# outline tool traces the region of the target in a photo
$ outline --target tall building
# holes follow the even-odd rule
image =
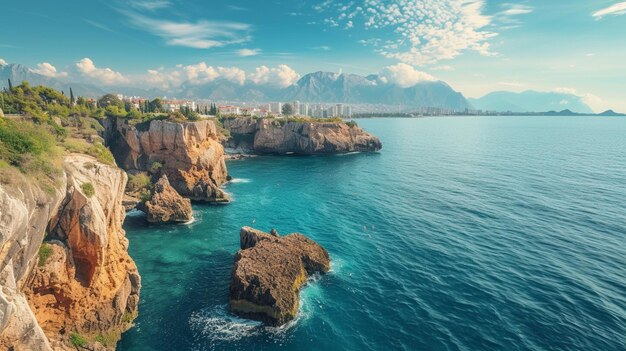
[[[298,111],[300,115],[305,116],[309,116],[309,104],[305,103],[301,103],[299,107],[299,111]]]
[[[279,115],[282,114],[282,110],[283,104],[280,102],[274,102],[269,104],[269,112],[275,115]]]

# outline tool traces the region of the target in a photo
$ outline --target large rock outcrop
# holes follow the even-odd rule
[[[245,226],[240,233],[240,242],[241,250],[236,254],[230,289],[230,307],[232,312],[243,317],[262,321],[270,325],[281,325],[295,318],[298,308],[300,290],[310,275],[317,273],[327,273],[330,268],[330,259],[328,253],[319,245],[301,234],[291,234],[280,238],[277,233],[269,234]]]
[[[231,138],[225,143],[229,148],[244,151],[262,154],[282,154],[289,153],[309,155],[314,154],[326,154],[356,152],[371,152],[380,150],[383,146],[379,139],[356,126],[341,122],[305,122],[266,118],[262,119],[242,118],[232,118],[224,120],[224,127],[230,132]]]
[[[31,272],[38,262],[38,252],[45,235],[47,226],[50,219],[56,212],[65,195],[66,181],[65,173],[58,178],[57,190],[45,191],[34,185],[24,177],[16,172],[8,181],[0,183],[0,350],[50,350],[51,346],[28,303],[24,290]]]
[[[215,123],[208,120],[192,122],[176,123],[163,120],[155,120],[134,125],[130,124],[127,119],[118,119],[113,122],[107,122],[107,143],[120,166],[129,171],[154,171],[155,165],[160,164],[159,172],[167,176],[171,185],[181,195],[194,201],[221,202],[228,202],[228,195],[218,187],[226,182],[227,174],[224,151]]]
[[[2,289],[8,308],[0,307],[5,313],[0,319],[0,348],[19,350],[75,350],[70,338],[80,336],[95,348],[113,349],[121,333],[130,327],[136,315],[139,297],[140,279],[135,264],[128,254],[128,241],[121,226],[126,214],[121,204],[127,179],[125,172],[115,167],[102,164],[89,156],[73,155],[65,158],[64,166],[65,170],[59,194],[39,197],[12,195],[0,190],[3,198],[1,227],[3,240],[2,255]],[[20,187],[20,191],[36,191],[36,186],[31,184]],[[41,244],[47,230],[46,243]],[[95,342],[99,338],[106,343]]]
[[[146,213],[148,222],[155,223],[182,223],[191,221],[193,217],[192,205],[190,200],[182,197],[170,184],[166,175],[163,175],[154,186],[154,190],[151,199],[138,207],[138,208]]]

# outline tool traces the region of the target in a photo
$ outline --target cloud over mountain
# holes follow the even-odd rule
[[[96,67],[94,63],[90,58],[84,58],[77,62],[76,62],[75,66],[80,73],[85,77],[98,80],[101,83],[105,85],[109,85],[127,83],[128,79],[124,75],[109,68],[100,68]]]

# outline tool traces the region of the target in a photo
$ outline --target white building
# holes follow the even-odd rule
[[[279,115],[283,113],[282,112],[283,103],[279,102],[269,103],[269,112],[275,115]]]
[[[241,109],[237,106],[219,106],[218,108],[221,114],[224,115],[241,115],[242,113]]]

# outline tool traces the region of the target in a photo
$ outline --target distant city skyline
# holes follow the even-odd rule
[[[513,1],[505,3],[487,0],[365,1],[293,1],[275,2],[231,1],[227,3],[166,0],[96,1],[77,4],[70,1],[25,1],[4,5],[0,15],[0,63],[23,63],[42,75],[69,81],[80,81],[108,85],[176,86],[186,82],[201,83],[221,78],[242,84],[246,81],[286,88],[304,74],[320,70],[361,74],[380,74],[387,80],[402,86],[409,86],[424,80],[443,80],[468,97],[479,97],[493,91],[548,91],[574,93],[598,112],[609,108],[626,111],[626,48],[624,36],[626,32],[626,2],[598,0],[574,3],[570,1]]]

